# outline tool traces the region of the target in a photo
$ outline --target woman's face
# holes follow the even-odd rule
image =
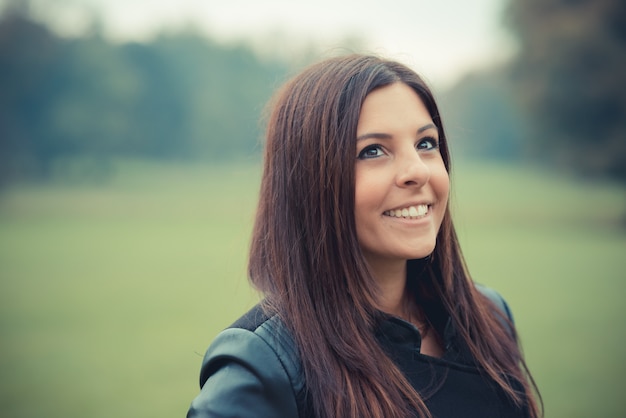
[[[355,216],[358,241],[371,268],[380,272],[396,263],[427,256],[434,250],[437,236],[446,208],[449,189],[449,179],[438,145],[438,131],[420,97],[408,86],[402,83],[395,83],[372,91],[364,101],[358,121],[357,134],[355,185]]]

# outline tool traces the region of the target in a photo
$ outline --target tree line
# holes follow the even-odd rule
[[[249,44],[223,45],[192,30],[164,33],[147,42],[112,43],[95,30],[73,38],[59,36],[25,12],[6,9],[0,18],[0,184],[17,179],[39,179],[51,176],[59,162],[80,158],[94,171],[106,174],[107,160],[118,157],[220,160],[260,154],[262,133],[259,118],[269,97],[290,71],[290,64],[280,57],[261,57]],[[505,65],[470,74],[440,96],[445,119],[455,156],[540,162],[586,175],[607,176],[626,182],[626,2],[618,0],[510,0],[504,17],[519,43],[519,52]]]
[[[192,31],[163,34],[146,43],[115,44],[94,33],[75,38],[63,38],[22,13],[6,13],[0,20],[0,177],[6,181],[17,178],[44,178],[50,175],[57,160],[77,157],[88,158],[91,164],[105,164],[109,158],[138,156],[162,159],[222,159],[259,154],[259,117],[266,102],[287,71],[287,65],[279,60],[263,60],[246,45],[221,45]]]

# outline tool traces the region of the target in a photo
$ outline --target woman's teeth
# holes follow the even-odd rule
[[[410,219],[424,217],[428,212],[428,205],[424,204],[422,205],[414,206],[410,206],[406,208],[386,211],[385,210],[384,215],[392,217],[403,218],[408,218]]]

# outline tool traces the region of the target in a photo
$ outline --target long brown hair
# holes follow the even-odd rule
[[[354,198],[356,130],[362,104],[366,96],[375,89],[397,82],[410,86],[422,99],[439,131],[441,152],[446,168],[450,172],[449,151],[441,119],[433,95],[417,74],[401,64],[371,56],[352,55],[329,59],[308,68],[286,84],[274,98],[267,126],[264,166],[259,202],[250,250],[249,271],[251,283],[265,295],[265,309],[279,315],[293,334],[300,352],[310,402],[317,417],[407,417],[414,408],[422,416],[430,416],[424,402],[376,341],[373,328],[382,315],[378,308],[378,290],[358,243],[354,215]],[[494,314],[494,307],[476,291],[465,266],[450,214],[447,209],[427,268],[416,277],[408,277],[408,281],[417,281],[421,292],[433,295],[447,312],[479,365],[517,404],[526,403],[533,417],[540,415],[531,386],[532,379],[526,369],[511,326]]]

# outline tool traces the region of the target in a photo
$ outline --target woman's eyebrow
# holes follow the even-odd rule
[[[361,135],[357,137],[357,142],[363,140],[372,138],[377,139],[387,140],[392,138],[393,137],[389,134],[372,132],[374,133],[368,133]]]
[[[392,135],[384,133],[373,132],[371,133],[366,133],[361,135],[357,137],[357,142],[367,139],[372,139],[370,138],[385,140],[391,139]],[[427,130],[432,129],[439,130],[432,122],[428,124],[421,127],[417,130],[417,134],[420,134]]]
[[[430,129],[434,129],[438,131],[438,129],[433,123],[429,123],[429,124],[423,126],[417,130],[418,135],[419,134],[425,131]]]

